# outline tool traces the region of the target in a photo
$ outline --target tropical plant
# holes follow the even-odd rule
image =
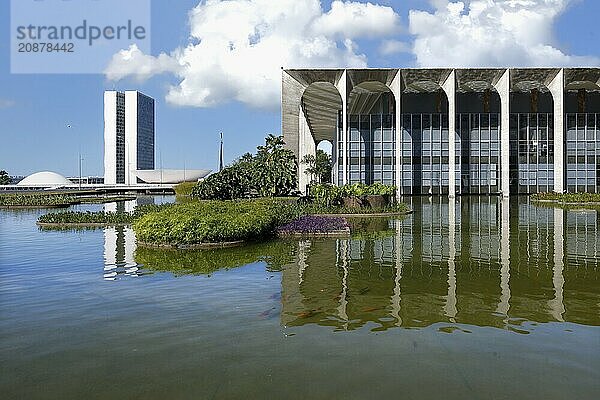
[[[317,184],[310,186],[309,194],[314,198],[315,203],[329,207],[332,206],[338,206],[342,203],[344,198],[349,198],[353,197],[361,199],[365,196],[375,195],[386,196],[393,196],[396,191],[396,187],[392,185],[386,185],[378,182],[370,185],[368,185],[361,183],[349,184],[341,186],[337,186],[330,184]]]
[[[253,186],[260,196],[268,197],[287,196],[293,193],[297,187],[297,169],[296,158],[292,151],[284,148],[283,136],[276,136],[269,134],[265,140],[265,145],[257,147],[257,154],[254,161],[254,165],[257,169]]]
[[[305,156],[302,160],[302,162],[308,165],[308,166],[305,172],[310,176],[310,180],[319,183],[327,183],[331,182],[331,178],[332,164],[331,157],[321,149],[317,149],[316,155],[309,154]]]
[[[9,175],[8,175],[7,171],[3,170],[0,170],[0,185],[6,185],[10,184],[11,180]]]
[[[284,148],[284,142],[281,136],[268,135],[265,141],[265,145],[257,147],[257,154],[253,156],[247,152],[240,159],[220,172],[209,176],[195,187],[192,192],[192,196],[207,200],[213,199],[220,200],[227,200],[259,196],[264,197],[272,197],[287,196],[293,194],[297,187],[296,158],[290,150]]]

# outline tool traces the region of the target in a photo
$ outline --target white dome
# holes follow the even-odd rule
[[[47,171],[33,173],[22,180],[16,185],[21,186],[32,186],[49,187],[64,186],[73,185],[72,182],[61,175],[53,172]]]

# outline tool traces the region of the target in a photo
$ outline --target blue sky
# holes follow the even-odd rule
[[[231,82],[211,81],[204,64],[192,65],[183,72],[159,71],[144,77],[136,76],[133,69],[120,60],[115,63],[116,78],[98,74],[39,74],[19,75],[10,73],[9,47],[9,1],[2,0],[0,8],[0,166],[12,175],[24,175],[40,170],[51,170],[67,175],[76,175],[78,170],[77,153],[81,145],[84,175],[103,175],[103,89],[138,89],[156,99],[156,165],[170,168],[216,168],[218,161],[218,131],[225,133],[225,159],[229,162],[260,144],[267,133],[280,133],[280,121],[276,85],[260,84],[254,88]],[[460,65],[463,58],[469,66],[498,66],[517,53],[524,64],[573,65],[580,63],[597,65],[600,58],[600,37],[595,20],[600,13],[600,3],[596,0],[546,0],[544,15],[551,14],[524,30],[496,26],[492,19],[476,15],[473,6],[481,3],[489,15],[508,15],[516,21],[527,12],[535,13],[536,7],[529,5],[513,16],[507,0],[487,1],[464,1],[462,9],[450,9],[444,0],[371,1],[380,8],[366,8],[365,4],[351,3],[382,23],[372,24],[372,19],[357,20],[351,29],[325,21],[315,37],[324,37],[336,45],[343,57],[332,58],[332,52],[317,57],[288,55],[286,61],[292,66],[304,63],[317,67],[320,61],[329,66],[337,61],[339,67],[363,63],[371,67],[392,67],[442,65]],[[152,55],[164,53],[180,64],[189,60],[174,55],[173,50],[190,44],[190,24],[187,13],[199,4],[198,0],[152,1]],[[485,33],[506,38],[507,46],[499,56],[490,57],[486,50]],[[205,89],[225,93],[212,98],[183,96],[176,90],[183,79],[195,83],[190,87],[194,95]],[[441,43],[438,35],[470,39],[477,24],[482,36],[463,44],[460,48]],[[277,39],[279,44],[297,37],[268,29],[263,38]],[[216,58],[211,47],[198,45],[192,49],[204,59]],[[236,80],[236,66],[218,65],[230,74],[228,81]],[[458,19],[458,14],[471,19],[467,25],[447,23]],[[321,7],[324,16],[331,10],[331,1],[322,1]],[[250,51],[249,59],[240,58],[235,63],[247,64],[257,61]],[[259,3],[250,12],[257,16],[263,16]],[[210,16],[212,5],[197,10]],[[193,25],[201,31],[205,25],[197,21]],[[549,48],[560,51],[549,56],[546,52]],[[409,19],[409,10],[421,12]],[[351,43],[352,52],[344,49],[345,43]],[[154,66],[155,58],[149,57],[148,62]],[[275,56],[274,65],[283,61]],[[527,0],[531,5],[542,1]],[[531,44],[531,51],[521,43]],[[212,37],[204,36],[207,45]]]

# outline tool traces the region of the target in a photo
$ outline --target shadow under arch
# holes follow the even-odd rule
[[[510,98],[509,143],[510,147],[509,168],[509,189],[511,193],[520,194],[527,194],[552,191],[554,187],[555,138],[554,131],[554,106],[555,100],[549,86],[552,77],[557,74],[558,70],[535,69],[511,70],[510,82],[511,88]]]
[[[337,125],[338,121],[338,115],[343,106],[342,98],[337,88],[330,82],[318,81],[311,84],[305,88],[301,97],[301,105],[314,138],[315,142],[326,140],[333,142],[336,136]]]
[[[501,76],[501,72],[492,70],[474,70],[458,73],[456,100],[457,107],[455,140],[456,146],[456,173],[455,181],[457,185],[456,192],[463,194],[492,194],[501,192],[500,182],[501,178],[500,140],[501,132],[501,98],[494,84]]]
[[[442,87],[441,79],[437,79],[433,76],[422,76],[414,74],[405,76],[401,102],[401,119],[402,130],[399,142],[401,158],[401,193],[418,195],[423,194],[449,194],[449,106],[448,97]]]
[[[565,160],[566,172],[566,188],[568,192],[600,193],[600,157],[597,151],[600,147],[600,71],[583,69],[565,69],[565,86],[564,101],[565,123],[565,144],[566,156]]]
[[[327,141],[333,144],[330,153],[332,156],[332,182],[337,176],[337,165],[342,163],[338,159],[339,156],[336,145],[339,135],[339,115],[343,107],[343,103],[341,95],[335,85],[330,82],[324,81],[317,81],[308,85],[303,91],[301,98],[300,103],[309,131],[300,136],[311,135],[310,141],[307,137],[303,142],[304,146],[299,151],[299,162],[298,166],[299,180],[300,188],[305,187],[315,178],[307,175],[308,164],[302,162],[305,155],[311,155],[316,156],[317,147],[320,142]]]

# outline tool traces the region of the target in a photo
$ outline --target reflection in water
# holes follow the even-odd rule
[[[134,259],[135,249],[136,251],[135,233],[131,228],[122,226],[110,227],[104,228],[104,280],[115,280],[124,276],[129,276],[136,277],[142,274],[141,266],[136,263]]]
[[[134,255],[136,250],[136,241],[134,232],[130,227],[119,226],[115,227],[108,227],[104,229],[104,280],[115,280],[126,276],[135,277],[143,275],[142,266],[137,264],[134,259]],[[138,205],[153,204],[154,200],[152,197],[147,196],[137,198],[133,200],[107,203],[103,206],[105,212],[133,212]]]
[[[375,330],[387,329],[395,326],[422,327],[437,323],[458,323],[501,328],[527,333],[532,325],[525,322],[565,321],[600,326],[600,238],[598,234],[600,220],[596,211],[578,212],[546,207],[540,208],[530,205],[527,199],[502,199],[494,197],[464,197],[455,199],[429,198],[408,198],[415,213],[403,219],[389,220],[384,235],[361,234],[350,239],[316,239],[297,242],[296,260],[282,268],[282,304],[281,323],[287,327],[312,323],[344,330],[352,330],[368,324]]]

